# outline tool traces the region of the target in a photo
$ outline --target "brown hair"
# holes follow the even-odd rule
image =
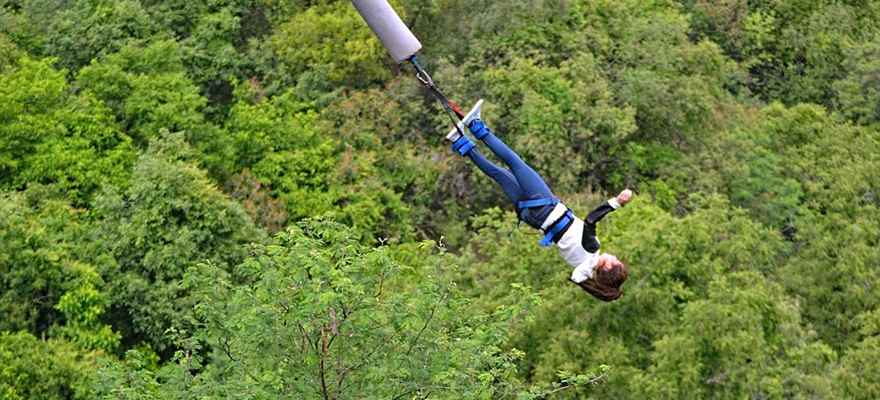
[[[622,262],[613,265],[609,271],[602,268],[596,268],[593,277],[577,284],[584,290],[599,299],[608,302],[618,299],[622,294],[621,285],[625,282],[628,277],[628,272],[626,267]]]

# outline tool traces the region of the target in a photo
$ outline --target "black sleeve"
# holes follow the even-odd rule
[[[609,202],[605,201],[590,213],[584,221],[584,230],[582,238],[582,246],[589,252],[594,253],[598,251],[600,247],[599,241],[596,237],[596,224],[609,213],[613,212],[615,208],[611,206]]]
[[[590,213],[585,220],[585,222],[594,225],[598,223],[604,217],[615,210],[608,201],[605,201]]]
[[[599,249],[601,247],[595,234],[595,226],[585,222],[585,229],[582,238],[582,245],[586,251],[592,253],[596,253]],[[587,232],[592,230],[592,234]]]

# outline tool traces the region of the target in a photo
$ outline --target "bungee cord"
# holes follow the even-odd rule
[[[407,59],[414,67],[416,71],[416,77],[429,91],[438,101],[452,121],[453,125],[459,134],[463,134],[460,124],[464,118],[464,114],[456,103],[448,99],[436,84],[428,72],[418,61],[417,57],[414,55]]]

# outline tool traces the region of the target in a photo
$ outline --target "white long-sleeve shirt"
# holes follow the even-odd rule
[[[592,253],[586,250],[583,246],[583,237],[585,224],[583,220],[575,216],[572,223],[556,244],[560,254],[573,269],[571,279],[578,284],[591,278],[599,257],[599,252]],[[550,225],[564,215],[568,209],[563,203],[558,203],[542,224],[542,229],[546,230]],[[607,202],[615,209],[618,209],[620,206],[616,199],[611,199]]]

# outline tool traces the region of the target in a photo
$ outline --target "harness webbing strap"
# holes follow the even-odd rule
[[[538,199],[521,201],[517,202],[517,208],[520,210],[531,208],[539,207],[547,205],[554,205],[558,203],[558,200],[555,198],[550,197],[546,198],[542,198]]]
[[[553,238],[574,220],[574,215],[571,210],[567,210],[558,220],[554,222],[548,227],[542,240],[539,242],[542,247],[547,247],[553,244]],[[547,197],[538,199],[526,200],[517,202],[517,210],[520,215],[524,209],[546,206],[556,206],[560,201],[554,197]]]
[[[568,224],[574,220],[574,214],[569,210],[557,221],[547,230],[545,235],[541,241],[539,242],[542,247],[547,247],[552,245],[554,237],[565,228]]]
[[[458,152],[462,156],[466,155],[469,151],[475,147],[475,144],[466,137],[462,136],[453,143],[452,147],[454,151]]]

